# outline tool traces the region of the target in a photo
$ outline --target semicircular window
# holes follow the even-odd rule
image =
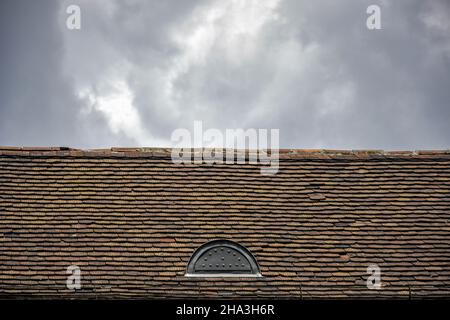
[[[201,246],[194,252],[188,264],[187,269],[186,276],[261,276],[257,262],[253,255],[244,247],[234,242],[226,240],[214,240]]]

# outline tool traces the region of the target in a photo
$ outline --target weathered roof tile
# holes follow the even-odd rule
[[[86,150],[54,147],[48,148],[0,147],[0,297],[79,298],[177,298],[234,297],[257,298],[281,297],[290,298],[411,298],[450,297],[450,151],[387,152],[376,150],[280,150],[280,169],[275,176],[262,176],[258,164],[202,164],[176,165],[171,163],[171,149],[121,148]],[[247,247],[255,256],[261,268],[262,278],[188,278],[183,276],[191,254],[202,244],[215,239],[229,239]],[[76,293],[66,288],[66,267],[77,264],[82,270],[82,289]],[[375,262],[381,269],[382,290],[370,290],[366,287],[367,267]]]

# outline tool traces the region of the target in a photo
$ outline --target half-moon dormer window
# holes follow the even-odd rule
[[[244,247],[234,242],[226,240],[214,240],[201,246],[194,252],[188,264],[186,276],[240,276],[261,276],[257,262],[253,255]]]

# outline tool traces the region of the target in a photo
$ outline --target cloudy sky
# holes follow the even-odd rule
[[[192,129],[194,120],[202,120],[204,128],[255,128],[280,129],[280,147],[291,148],[375,149],[450,149],[450,0],[232,0],[182,1],[93,0],[45,1],[1,0],[0,5],[0,145],[31,146],[65,146],[83,148],[122,146],[171,146],[171,133],[178,128]],[[367,6],[375,4],[381,7],[381,31],[366,28]],[[67,7],[74,4],[81,8],[81,30],[71,30],[66,27]]]

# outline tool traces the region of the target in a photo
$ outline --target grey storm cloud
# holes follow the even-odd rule
[[[450,144],[450,3],[445,0],[307,1],[294,0],[138,1],[83,0],[73,1],[19,1],[0,1],[0,145],[60,145],[78,147],[141,146],[171,146],[170,135],[177,128],[192,129],[194,120],[202,120],[205,128],[275,128],[280,130],[280,147],[305,148],[379,149],[448,149]],[[380,5],[382,30],[368,30],[366,8],[372,4]],[[72,3],[81,8],[81,30],[66,29],[67,8]]]

